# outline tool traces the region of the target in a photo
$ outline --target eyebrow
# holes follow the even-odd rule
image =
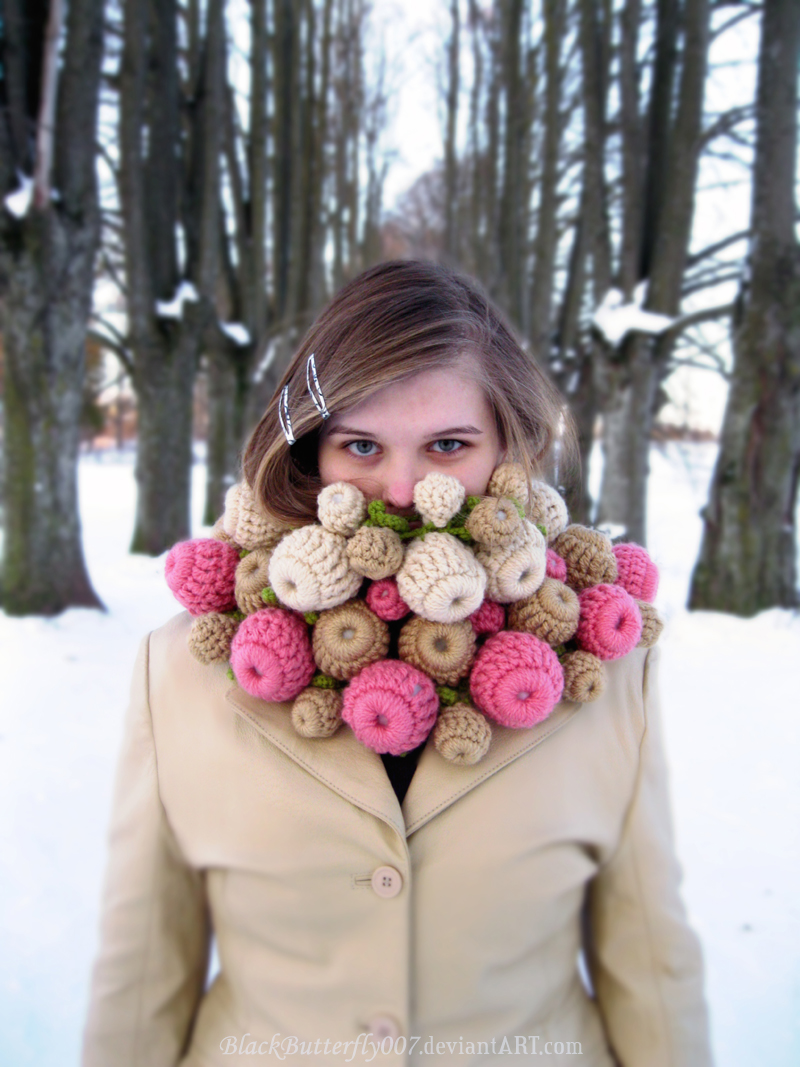
[[[482,435],[483,431],[472,425],[467,425],[439,430],[423,435],[428,438],[443,439],[456,436],[473,435],[471,436]],[[346,426],[332,427],[328,434],[352,435],[365,439],[377,439],[377,435],[367,431]]]

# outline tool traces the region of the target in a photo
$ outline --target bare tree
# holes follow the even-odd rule
[[[703,539],[692,582],[690,606],[750,616],[767,607],[797,605],[796,510],[800,460],[800,250],[796,235],[796,196],[798,65],[800,58],[800,7],[792,0],[764,0],[757,98],[757,139],[753,181],[749,270],[741,290],[734,320],[734,364],[719,453],[705,515]]]
[[[0,287],[5,365],[5,540],[2,586],[3,607],[10,614],[55,614],[72,605],[101,606],[87,574],[82,548],[77,496],[77,459],[85,361],[86,327],[90,309],[99,226],[95,172],[95,137],[103,37],[103,0],[71,0],[65,12],[60,0],[5,0],[2,10],[0,92],[0,192],[6,199],[0,210]],[[31,206],[23,203],[33,173]]]

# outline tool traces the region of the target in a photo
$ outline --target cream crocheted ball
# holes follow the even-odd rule
[[[527,478],[523,467],[518,463],[508,462],[500,465],[496,468],[492,475],[487,488],[487,495],[494,497],[509,497],[523,505],[527,505],[529,492]]]
[[[532,522],[542,524],[546,530],[546,537],[548,544],[552,543],[566,528],[569,523],[569,516],[565,502],[555,489],[543,481],[534,481],[531,486],[529,502],[529,515]]]
[[[502,604],[511,603],[532,596],[541,585],[546,575],[546,556],[547,546],[544,538],[535,525],[525,520],[521,537],[507,545],[492,547],[479,546],[474,554],[487,575],[486,596]]]
[[[242,548],[250,550],[260,546],[273,547],[287,531],[265,515],[257,502],[249,485],[245,481],[230,487],[226,495],[222,526],[225,532],[234,542]]]
[[[445,526],[459,511],[465,501],[465,488],[457,478],[443,473],[431,473],[415,484],[413,498],[416,509],[425,524],[430,523],[440,528]]]
[[[355,533],[367,516],[367,503],[363,493],[355,485],[341,481],[327,486],[318,495],[318,515],[321,525],[333,533],[349,536]]]
[[[269,566],[269,583],[281,603],[299,612],[319,611],[337,606],[355,596],[360,587],[362,579],[349,565],[346,538],[316,525],[312,525],[293,530],[275,548]]]
[[[414,540],[407,548],[402,566],[396,575],[399,594],[414,613],[432,621],[441,622],[455,622],[464,619],[480,606],[486,589],[486,574],[474,555],[463,544],[447,533],[433,532],[420,539]]]

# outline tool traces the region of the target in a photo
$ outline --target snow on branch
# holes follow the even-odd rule
[[[24,218],[32,204],[34,184],[33,179],[18,171],[17,175],[19,183],[19,187],[4,198],[4,204],[7,210],[17,218]]]
[[[633,302],[624,303],[624,297],[621,291],[615,288],[610,289],[595,312],[592,319],[593,324],[604,336],[613,347],[618,346],[629,332],[639,332],[656,335],[665,332],[673,326],[676,321],[671,317],[657,313],[643,310],[642,305],[646,297],[647,281],[645,280],[636,287]]]
[[[238,322],[228,323],[221,321],[219,323],[220,328],[236,345],[245,346],[251,344],[251,337],[249,332],[243,324]]]
[[[184,281],[179,284],[171,301],[156,301],[155,305],[156,315],[161,318],[181,320],[183,312],[183,305],[187,302],[197,302],[200,298],[194,286],[191,282]]]

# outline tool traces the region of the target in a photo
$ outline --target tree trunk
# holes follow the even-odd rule
[[[90,311],[99,223],[94,169],[97,108],[102,47],[102,3],[98,0],[74,0],[67,13],[65,55],[59,77],[55,123],[38,131],[37,152],[52,153],[52,181],[61,198],[51,200],[49,167],[37,170],[40,207],[34,205],[22,219],[13,219],[3,207],[0,225],[0,277],[3,287],[3,320],[5,371],[5,541],[2,584],[3,607],[10,614],[55,614],[72,605],[102,607],[88,577],[82,549],[77,490],[77,462],[85,360],[86,324]],[[42,66],[42,41],[23,34],[22,9],[9,0],[4,8],[7,68],[4,72],[7,111],[0,139],[0,194],[5,195],[16,183],[16,169],[25,170],[31,165],[29,136],[17,142],[16,135],[36,127],[39,81],[30,82],[31,71],[41,77],[42,98],[57,91],[43,82],[55,76],[55,64]]]
[[[457,224],[458,182],[456,137],[457,133],[460,64],[459,59],[460,33],[460,17],[458,0],[451,0],[450,10],[451,26],[451,34],[448,46],[448,76],[446,100],[446,126],[444,152],[445,219],[444,224],[444,261],[453,265],[457,259]]]
[[[240,451],[244,442],[244,413],[247,391],[247,364],[234,347],[219,344],[211,347],[208,354],[207,370],[209,422],[208,426],[206,495],[203,523],[211,526],[223,512],[225,494],[236,479]]]
[[[734,332],[734,368],[718,457],[711,488],[699,558],[693,576],[689,607],[727,611],[747,617],[772,606],[796,607],[796,511],[800,458],[800,247],[795,236],[795,172],[797,149],[797,71],[800,58],[800,13],[795,0],[766,0],[762,25],[757,102],[757,138],[753,188],[750,284],[742,292],[740,316]]]

